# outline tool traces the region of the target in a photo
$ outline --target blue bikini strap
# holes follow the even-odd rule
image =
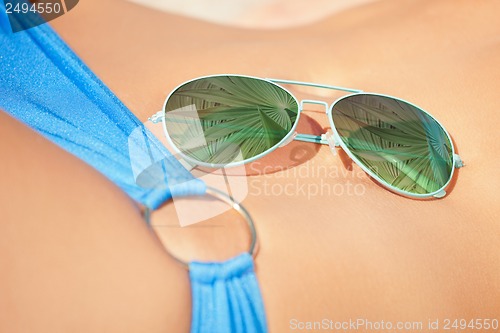
[[[66,150],[80,158],[101,172],[137,201],[154,210],[173,196],[202,194],[206,191],[203,182],[194,178],[168,151],[158,140],[88,68],[68,47],[48,25],[44,25],[17,33],[10,32],[9,22],[5,14],[5,6],[0,1],[0,108],[31,127]],[[139,175],[143,178],[142,182],[137,182]],[[156,172],[143,172],[152,170]]]

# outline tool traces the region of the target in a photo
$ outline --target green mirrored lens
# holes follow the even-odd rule
[[[332,115],[335,127],[343,142],[360,163],[370,170],[388,185],[412,194],[427,194],[435,192],[443,188],[449,181],[452,173],[453,163],[452,145],[447,134],[435,119],[420,109],[404,101],[390,97],[367,94],[357,94],[340,100],[333,106]]]
[[[275,146],[289,134],[296,121],[298,113],[298,105],[296,99],[281,87],[264,80],[254,78],[238,76],[214,76],[199,79],[186,83],[174,91],[169,98],[165,107],[165,125],[169,136],[179,150],[194,160],[206,163],[223,165],[250,159],[269,150]]]

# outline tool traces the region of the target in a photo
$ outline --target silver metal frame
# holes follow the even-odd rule
[[[206,195],[214,198],[226,203],[233,209],[241,215],[247,224],[251,239],[249,248],[247,252],[253,257],[256,255],[257,241],[258,240],[254,222],[251,216],[248,212],[244,206],[235,201],[233,197],[215,188],[207,187],[206,191]],[[180,259],[172,253],[165,247],[166,252],[175,260],[187,269],[189,269],[189,263]],[[151,214],[152,212],[150,208],[146,207],[143,212],[143,216],[148,225],[152,228],[151,223]],[[156,237],[158,237],[155,231],[153,231]]]

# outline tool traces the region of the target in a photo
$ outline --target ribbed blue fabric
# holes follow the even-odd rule
[[[204,194],[206,189],[203,182],[193,178],[145,127],[83,63],[56,34],[49,26],[45,25],[12,34],[3,4],[0,0],[0,108],[33,128],[52,141],[97,169],[119,186],[135,200],[154,209],[173,196]],[[192,332],[216,333],[233,332],[267,332],[265,314],[251,256],[245,254],[223,263],[190,263],[190,270],[193,292],[193,313]]]
[[[189,266],[192,289],[193,308],[191,333],[267,333],[266,319],[262,299],[254,271],[254,264],[251,255],[244,253],[223,263],[212,263],[192,262]]]

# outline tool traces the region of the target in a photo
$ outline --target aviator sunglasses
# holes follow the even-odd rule
[[[431,115],[416,105],[395,97],[348,88],[289,80],[268,79],[239,75],[212,75],[193,79],[178,86],[167,96],[163,109],[149,119],[155,123],[161,121],[168,142],[189,164],[215,168],[222,168],[241,165],[258,159],[294,140],[329,145],[335,156],[337,147],[342,148],[349,157],[370,176],[389,190],[408,197],[416,198],[443,197],[456,169],[464,165],[456,152],[450,136],[441,124]],[[320,136],[296,133],[296,128],[305,104],[319,104],[324,106],[332,129]],[[331,104],[315,100],[298,100],[293,94],[279,84],[299,85],[350,92]]]

